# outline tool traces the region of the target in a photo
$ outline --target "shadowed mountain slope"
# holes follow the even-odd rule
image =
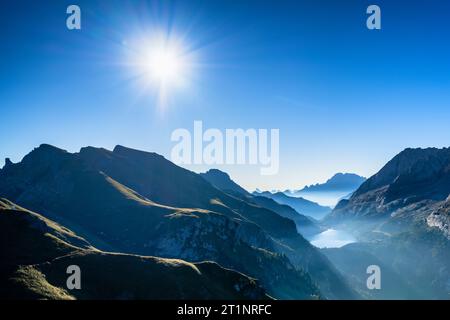
[[[1,255],[0,274],[0,297],[4,299],[234,299],[263,299],[268,298],[263,289],[259,287],[255,280],[233,271],[225,269],[213,262],[190,263],[180,260],[102,252],[90,246],[88,242],[68,229],[40,215],[24,209],[2,198],[0,202]],[[69,290],[66,286],[67,275],[66,270],[69,265],[78,265],[82,272],[82,290]]]
[[[224,172],[217,169],[211,169],[204,173],[200,173],[200,176],[217,188],[225,192],[232,194],[239,194],[243,196],[249,196],[250,193],[232,180],[228,174]]]
[[[224,192],[243,200],[247,202],[272,211],[283,217],[287,218],[295,222],[298,232],[304,236],[308,236],[320,232],[321,228],[312,219],[301,214],[288,205],[282,204],[268,197],[262,196],[256,193],[251,194],[241,187],[230,178],[228,174],[216,169],[212,169],[207,172],[200,174],[203,178],[217,188]]]

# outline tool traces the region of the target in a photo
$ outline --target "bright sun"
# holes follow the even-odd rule
[[[175,35],[161,32],[162,33],[138,37],[132,41],[125,43],[129,54],[127,63],[130,67],[132,79],[136,80],[141,89],[142,95],[152,94],[156,94],[159,106],[165,108],[168,103],[169,98],[175,95],[175,91],[182,91],[185,93],[187,89],[191,87],[193,70],[195,67],[194,61],[197,61],[197,57],[187,44]]]
[[[140,58],[140,63],[142,71],[147,79],[150,83],[158,86],[171,87],[178,86],[185,82],[187,77],[189,62],[188,56],[184,47],[178,42],[173,41],[163,38],[155,39],[146,43]]]
[[[151,77],[161,82],[167,83],[176,81],[183,77],[184,71],[184,63],[182,55],[180,52],[177,52],[177,48],[173,47],[168,47],[164,46],[164,47],[151,48],[148,58],[147,71]]]

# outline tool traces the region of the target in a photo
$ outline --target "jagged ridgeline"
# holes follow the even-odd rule
[[[89,147],[81,149],[79,153],[70,153],[49,145],[41,145],[15,164],[9,162],[0,172],[0,196],[8,200],[3,201],[2,228],[27,234],[16,243],[14,236],[2,239],[2,280],[14,285],[29,285],[29,289],[18,289],[16,297],[32,293],[35,283],[55,298],[212,298],[264,298],[268,295],[280,299],[345,299],[358,297],[325,256],[299,234],[294,221],[252,201],[223,192],[197,174],[179,167],[159,155],[118,146],[112,151]],[[83,271],[86,282],[78,296],[64,290],[65,268],[69,264],[78,264]],[[36,231],[34,222],[28,225],[16,222],[25,214],[41,221],[45,221],[57,231]],[[55,254],[41,257],[38,250],[24,250],[27,246],[40,245],[51,248],[42,252]],[[114,289],[110,295],[97,288],[96,277]],[[15,258],[23,249],[27,262]],[[179,292],[170,290],[174,284],[180,285]],[[157,292],[145,291],[147,287],[159,288]],[[23,243],[28,237],[31,244]],[[146,258],[141,256],[152,256],[161,258]],[[79,242],[74,243],[70,235]]]

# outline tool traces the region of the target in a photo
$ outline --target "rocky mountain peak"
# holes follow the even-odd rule
[[[416,182],[421,181],[432,180],[443,173],[450,164],[450,148],[445,148],[441,149],[435,148],[425,148],[427,149],[417,148],[415,149],[409,148],[400,153],[391,160],[376,174],[369,179],[355,192],[355,196],[362,194],[371,190],[375,190],[384,186],[392,184],[411,184],[411,178]]]
[[[204,173],[199,174],[206,180],[219,189],[222,190],[232,191],[242,195],[250,195],[246,190],[235,183],[227,173],[222,171],[218,169],[211,169]]]
[[[3,168],[4,169],[5,169],[13,165],[12,160],[11,162],[10,158],[6,158],[5,160],[5,164]]]
[[[26,165],[36,166],[47,165],[51,165],[59,162],[71,156],[67,151],[53,146],[48,144],[42,144],[33,150],[23,158],[21,164]]]
[[[218,169],[209,169],[205,174],[207,175],[219,177],[226,179],[230,179],[230,177],[227,173],[222,171]]]

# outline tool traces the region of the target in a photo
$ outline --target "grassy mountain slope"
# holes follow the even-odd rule
[[[0,297],[4,299],[178,299],[261,299],[268,298],[255,280],[233,271],[225,269],[212,262],[189,263],[181,260],[102,252],[89,245],[89,243],[68,229],[40,215],[24,209],[6,200],[0,200],[1,255],[0,273],[1,277]],[[82,290],[70,290],[66,288],[67,275],[66,270],[69,265],[78,265],[82,272]]]

